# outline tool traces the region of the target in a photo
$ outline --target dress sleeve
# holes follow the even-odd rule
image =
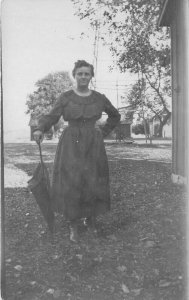
[[[54,106],[48,114],[41,116],[38,120],[38,124],[34,130],[34,131],[39,130],[43,132],[44,133],[48,131],[52,126],[58,122],[63,113],[64,101],[63,96],[61,95],[56,102]]]
[[[104,95],[103,94],[104,100],[104,112],[107,113],[108,117],[105,124],[102,128],[102,131],[103,137],[106,137],[116,126],[119,123],[121,116],[118,111]]]

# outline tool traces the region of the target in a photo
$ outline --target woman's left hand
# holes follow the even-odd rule
[[[33,133],[34,140],[37,141],[35,142],[39,144],[40,143],[43,141],[44,135],[42,132],[43,131],[37,130]]]

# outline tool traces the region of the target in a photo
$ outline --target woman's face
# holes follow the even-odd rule
[[[91,68],[89,67],[88,67],[82,66],[84,67],[77,68],[75,72],[75,79],[77,83],[77,86],[80,87],[88,87],[89,83],[92,78],[91,72]]]

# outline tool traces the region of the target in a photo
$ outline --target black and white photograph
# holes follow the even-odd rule
[[[188,240],[188,161],[189,41],[189,0],[2,0],[1,4],[1,296],[2,300],[188,300]]]

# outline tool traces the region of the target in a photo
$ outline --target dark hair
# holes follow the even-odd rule
[[[84,60],[77,60],[79,61],[75,62],[75,64],[74,68],[72,72],[73,77],[75,77],[76,69],[80,68],[81,67],[90,67],[91,71],[92,78],[94,75],[94,69],[93,65],[89,63]]]

